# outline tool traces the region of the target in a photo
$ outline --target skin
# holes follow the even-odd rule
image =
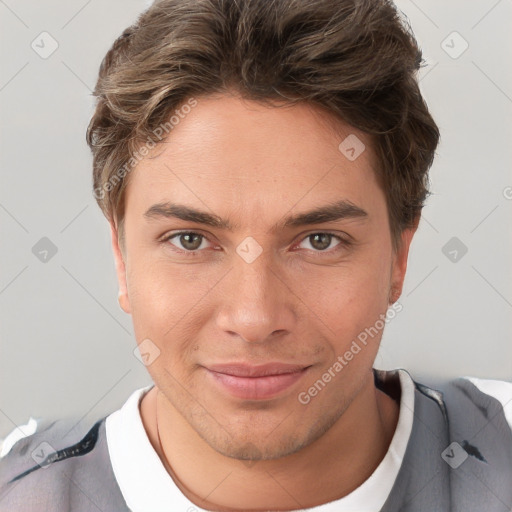
[[[372,368],[382,333],[377,334],[306,406],[298,401],[298,393],[308,390],[366,328],[372,326],[401,293],[410,243],[417,226],[403,231],[400,248],[393,250],[384,194],[375,177],[376,160],[368,137],[321,109],[304,103],[287,108],[273,108],[229,94],[199,98],[197,106],[174,127],[168,140],[140,162],[130,176],[125,198],[125,244],[119,247],[117,226],[112,222],[112,241],[120,290],[119,301],[124,311],[132,315],[137,343],[149,338],[161,352],[147,367],[156,386],[142,399],[140,411],[149,439],[182,492],[197,506],[220,511],[293,510],[322,504],[346,496],[369,477],[385,455],[397,424],[399,405],[374,386]],[[213,384],[202,364],[246,361],[254,365],[275,361],[312,366],[308,374],[274,399],[252,401],[235,398]],[[287,216],[320,207],[343,198],[367,211],[366,218],[351,218],[272,231],[271,227]],[[148,219],[143,215],[151,205],[162,202],[181,203],[230,220],[237,227],[233,232],[188,221],[169,218]],[[366,144],[366,150],[352,163],[338,149],[339,143],[351,133]],[[262,247],[262,253],[249,264],[235,250],[250,235]],[[326,232],[353,240],[347,247],[334,236],[323,245],[310,235]],[[169,239],[178,230],[193,231],[205,237],[188,242],[179,236]],[[161,446],[157,435],[157,409]],[[185,252],[193,246],[194,256]]]

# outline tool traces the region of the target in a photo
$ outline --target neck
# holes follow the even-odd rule
[[[183,494],[198,507],[221,512],[269,510],[273,509],[292,510],[317,506],[346,496],[364,482],[373,472],[384,457],[391,442],[398,418],[399,406],[389,396],[374,387],[373,374],[354,401],[334,425],[320,438],[298,452],[277,460],[241,461],[227,457],[215,451],[191,428],[189,424],[172,406],[156,386],[143,398],[141,405],[141,416],[151,442],[169,473]]]

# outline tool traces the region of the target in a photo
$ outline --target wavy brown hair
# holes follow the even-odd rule
[[[419,90],[417,72],[422,64],[422,54],[404,17],[389,0],[158,0],[116,39],[102,61],[94,94],[97,98],[96,108],[87,130],[87,142],[93,154],[93,179],[94,195],[107,219],[119,223],[121,233],[124,214],[123,197],[130,171],[141,157],[141,149],[159,143],[161,126],[166,124],[170,134],[169,118],[197,97],[234,90],[245,98],[273,105],[309,102],[329,111],[336,117],[371,135],[379,166],[374,170],[386,197],[393,244],[398,247],[402,230],[417,223],[428,193],[428,174],[439,139],[439,131]]]

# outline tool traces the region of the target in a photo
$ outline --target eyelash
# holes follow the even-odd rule
[[[329,235],[341,242],[335,246],[334,250],[312,250],[314,254],[320,256],[322,255],[335,253],[339,250],[350,247],[353,243],[351,241],[333,233],[328,231],[318,231],[305,236],[299,243],[315,235],[323,234],[324,235]],[[171,239],[178,237],[181,235],[197,235],[203,238],[201,240],[209,240],[206,236],[198,232],[190,231],[180,231],[164,236],[161,240],[163,244],[171,241]],[[184,253],[188,256],[193,256],[202,251],[203,249],[192,251],[181,249],[171,244],[176,252]]]

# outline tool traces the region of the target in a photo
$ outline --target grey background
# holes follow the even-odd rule
[[[116,37],[149,3],[141,0],[73,1],[0,0],[0,131],[0,231],[0,438],[32,417],[76,416],[90,421],[119,407],[133,390],[151,382],[144,366],[132,355],[136,345],[130,319],[118,306],[116,281],[108,227],[91,193],[91,157],[85,142],[85,130],[93,108],[92,92],[101,60]],[[409,19],[429,66],[421,71],[421,87],[443,136],[431,177],[433,192],[411,249],[408,273],[402,298],[403,309],[386,328],[376,368],[406,367],[420,381],[465,375],[512,380],[512,153],[512,39],[511,35],[512,1],[402,0],[397,3]],[[53,54],[44,60],[30,45],[41,44],[42,31],[47,31],[59,46]],[[46,236],[58,250],[43,263],[33,252],[44,248]],[[466,40],[470,47],[456,59]],[[52,42],[45,38],[46,51]]]

